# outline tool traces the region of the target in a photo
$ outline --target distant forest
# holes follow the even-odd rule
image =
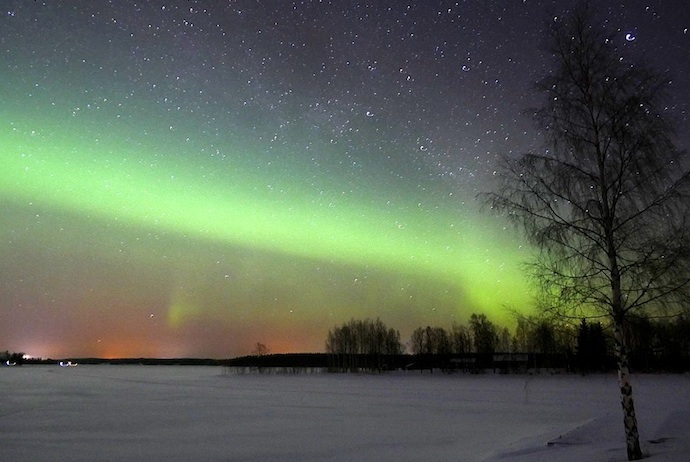
[[[240,368],[295,370],[310,368],[322,368],[334,372],[352,372],[398,370],[482,372],[488,370],[517,373],[545,370],[578,373],[608,372],[616,369],[611,328],[600,323],[583,320],[576,325],[554,320],[520,317],[513,332],[494,323],[485,314],[472,314],[467,325],[453,323],[449,329],[437,326],[429,326],[416,328],[406,344],[402,342],[399,331],[388,326],[379,319],[353,319],[328,331],[325,345],[326,353],[302,354],[269,354],[265,345],[259,343],[253,355],[232,359],[227,365]],[[635,372],[684,372],[690,370],[690,320],[683,317],[661,320],[638,319],[631,323],[627,333],[631,347],[631,366]]]
[[[329,331],[326,342],[330,369],[343,371],[392,368],[457,370],[476,371],[492,368],[496,370],[517,372],[539,369],[549,369],[583,373],[615,370],[614,343],[610,327],[583,319],[578,326],[554,320],[519,317],[514,332],[494,323],[484,314],[472,314],[467,325],[453,323],[450,329],[437,326],[420,327],[414,330],[406,347],[401,343],[398,331],[389,328],[380,320],[353,320]],[[681,372],[690,370],[690,320],[684,317],[663,320],[637,319],[630,323],[627,334],[631,348],[631,367],[638,372],[668,371]],[[407,362],[402,367],[400,360]]]
[[[429,370],[478,372],[492,369],[497,372],[529,372],[537,370],[547,370],[585,373],[610,371],[616,369],[611,328],[600,323],[583,320],[577,325],[543,319],[519,317],[514,331],[494,323],[485,314],[472,314],[467,325],[454,323],[450,327],[428,326],[415,329],[407,343],[402,342],[399,331],[388,326],[379,319],[353,319],[328,331],[324,353],[269,354],[267,346],[258,343],[252,355],[230,359],[177,358],[173,359],[139,358],[106,359],[96,358],[72,359],[81,364],[209,365],[264,369],[277,368],[296,371],[306,368],[320,368],[335,372],[403,370]],[[638,319],[631,322],[627,333],[631,349],[631,368],[637,372],[690,372],[690,318],[679,317],[665,320]],[[0,351],[0,363],[7,366],[27,364],[54,363],[52,359],[25,359],[23,353]]]

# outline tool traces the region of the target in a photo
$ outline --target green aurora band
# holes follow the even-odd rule
[[[200,148],[171,141],[163,134],[134,142],[125,131],[110,130],[107,135],[48,116],[41,121],[16,119],[2,127],[1,139],[3,168],[0,174],[0,202],[27,209],[39,207],[102,222],[134,227],[189,239],[311,261],[400,275],[404,280],[433,281],[428,289],[452,288],[446,296],[434,295],[454,307],[461,322],[473,311],[488,313],[501,322],[510,322],[505,307],[523,308],[531,302],[519,265],[528,255],[497,220],[477,215],[475,203],[458,208],[456,201],[438,199],[431,190],[426,197],[433,207],[407,195],[402,187],[385,195],[366,187],[367,180],[340,177],[345,187],[322,188],[325,180],[291,167],[287,161],[273,169],[257,168],[256,162],[237,160],[245,158],[252,147],[235,147],[223,160],[208,155],[205,161],[189,154]],[[187,320],[205,315],[205,295],[189,296],[172,287],[167,316],[168,326],[181,328]],[[343,320],[362,312],[362,307],[333,318]],[[388,198],[399,197],[394,206]],[[309,279],[300,282],[308,288]],[[160,155],[165,151],[175,155]]]

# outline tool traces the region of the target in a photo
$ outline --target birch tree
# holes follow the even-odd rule
[[[685,310],[689,294],[688,215],[688,173],[681,153],[674,145],[674,128],[665,105],[670,80],[654,70],[627,60],[618,45],[623,42],[606,35],[606,30],[594,26],[594,13],[586,5],[561,18],[555,18],[548,31],[548,41],[553,59],[553,68],[537,87],[545,103],[532,112],[546,142],[544,148],[517,158],[505,158],[499,172],[501,184],[496,191],[487,195],[489,204],[521,226],[539,254],[528,266],[540,285],[544,309],[562,317],[607,319],[613,329],[628,459],[636,460],[642,457],[628,364],[627,324],[633,319],[662,315],[672,316]]]

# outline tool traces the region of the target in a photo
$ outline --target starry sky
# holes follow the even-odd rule
[[[541,102],[531,85],[551,68],[541,32],[549,18],[564,14],[570,1],[237,1],[1,1],[0,12],[0,348],[53,358],[75,356],[227,357],[248,354],[259,341],[275,352],[322,352],[328,329],[354,318],[380,318],[407,341],[414,327],[466,322],[472,312],[482,312],[499,324],[511,325],[511,310],[530,311],[532,294],[521,264],[532,252],[518,232],[502,218],[482,210],[476,194],[492,189],[498,157],[537,149],[543,141],[524,110]],[[690,14],[680,1],[619,1],[598,11],[626,59],[644,59],[670,76],[672,93],[667,112],[678,121],[681,146],[687,146],[690,45]]]

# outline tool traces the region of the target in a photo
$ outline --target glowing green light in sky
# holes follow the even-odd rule
[[[60,130],[31,133],[29,126],[16,123],[12,127],[5,126],[2,133],[3,167],[0,176],[0,200],[26,205],[35,204],[109,222],[134,225],[154,230],[319,261],[365,267],[423,277],[461,288],[465,299],[456,301],[459,308],[468,304],[473,310],[494,312],[508,304],[524,307],[529,298],[517,264],[526,255],[490,222],[483,222],[472,212],[455,209],[448,203],[435,207],[424,207],[407,199],[404,192],[375,190],[361,191],[348,195],[325,189],[298,170],[266,174],[238,161],[201,160],[197,155],[185,160],[185,146],[173,155],[161,156],[149,151],[162,148],[115,141],[115,135],[94,140],[83,133]],[[203,309],[192,301],[174,300],[170,309],[169,321],[175,325]],[[397,207],[387,207],[385,197],[397,197]],[[230,154],[230,159],[246,157],[246,151]]]

